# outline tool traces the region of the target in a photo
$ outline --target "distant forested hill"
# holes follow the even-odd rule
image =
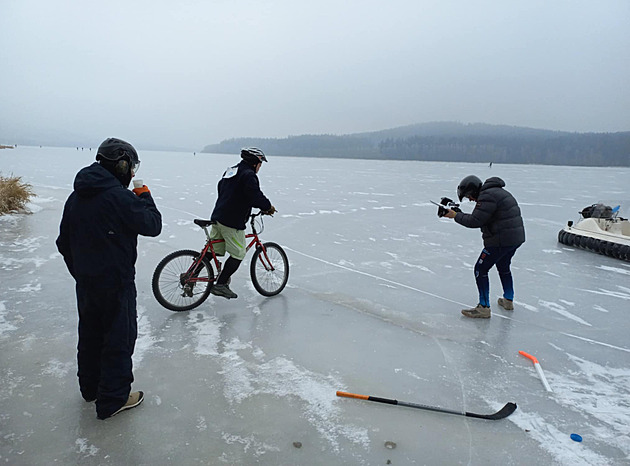
[[[488,162],[501,163],[596,166],[630,166],[630,132],[604,133],[573,133],[500,125],[476,124],[464,124],[452,122],[438,122],[412,125],[374,132],[340,135],[301,135],[278,139],[272,138],[240,138],[225,140],[220,143],[206,146],[202,152],[217,153],[238,153],[242,147],[253,146],[259,147],[266,153],[273,156],[292,156],[381,159],[440,161]]]

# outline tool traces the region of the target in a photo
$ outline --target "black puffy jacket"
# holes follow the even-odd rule
[[[468,228],[481,228],[484,246],[497,247],[517,246],[525,242],[525,231],[520,209],[516,200],[507,190],[503,189],[505,183],[501,178],[491,177],[482,184],[476,206],[470,215],[459,211],[454,218],[456,222]]]
[[[253,207],[266,211],[271,208],[271,203],[261,191],[257,175],[253,166],[242,160],[239,164],[226,170],[218,184],[218,198],[211,216],[211,221],[216,221],[226,226],[240,230],[245,230],[247,221]]]
[[[122,186],[119,180],[97,162],[79,171],[74,180],[74,190],[66,202],[56,243],[59,251],[62,255],[70,272],[78,283],[86,286],[105,287],[118,286],[133,282],[135,275],[135,264],[137,257],[137,235],[156,236],[160,234],[162,226],[162,218],[150,194],[144,193],[138,196]]]

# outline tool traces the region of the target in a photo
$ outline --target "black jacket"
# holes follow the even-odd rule
[[[65,261],[69,271],[78,283],[87,286],[105,287],[116,286],[133,282],[135,275],[135,264],[137,257],[137,235],[156,236],[160,234],[162,226],[161,216],[149,192],[138,196],[122,186],[116,177],[97,162],[79,171],[74,181],[74,191],[66,202],[56,244]]]
[[[516,200],[507,190],[503,189],[505,183],[501,178],[491,177],[483,183],[476,205],[471,214],[458,212],[455,217],[456,222],[468,228],[481,228],[484,246],[497,247],[517,246],[525,242],[525,231],[520,209]]]
[[[240,230],[245,230],[247,221],[253,207],[266,211],[271,208],[271,203],[261,191],[257,175],[253,166],[242,160],[239,164],[226,170],[218,184],[218,198],[211,216],[211,221],[216,221],[226,226]]]

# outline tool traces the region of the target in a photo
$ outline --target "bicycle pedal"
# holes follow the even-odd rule
[[[193,297],[192,288],[190,285],[185,285],[183,289],[182,297]]]

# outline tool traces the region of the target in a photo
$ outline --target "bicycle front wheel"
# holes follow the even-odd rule
[[[205,257],[198,263],[200,253],[192,250],[179,250],[168,255],[157,265],[152,280],[152,289],[155,297],[160,304],[171,311],[185,311],[190,310],[198,306],[206,300],[210,293],[210,289],[214,280],[214,273],[209,261]]]
[[[253,256],[250,266],[250,273],[253,285],[260,294],[267,297],[277,295],[283,290],[287,283],[289,274],[289,264],[287,256],[284,250],[276,243],[268,242],[263,244],[264,252],[262,248],[257,248]]]

